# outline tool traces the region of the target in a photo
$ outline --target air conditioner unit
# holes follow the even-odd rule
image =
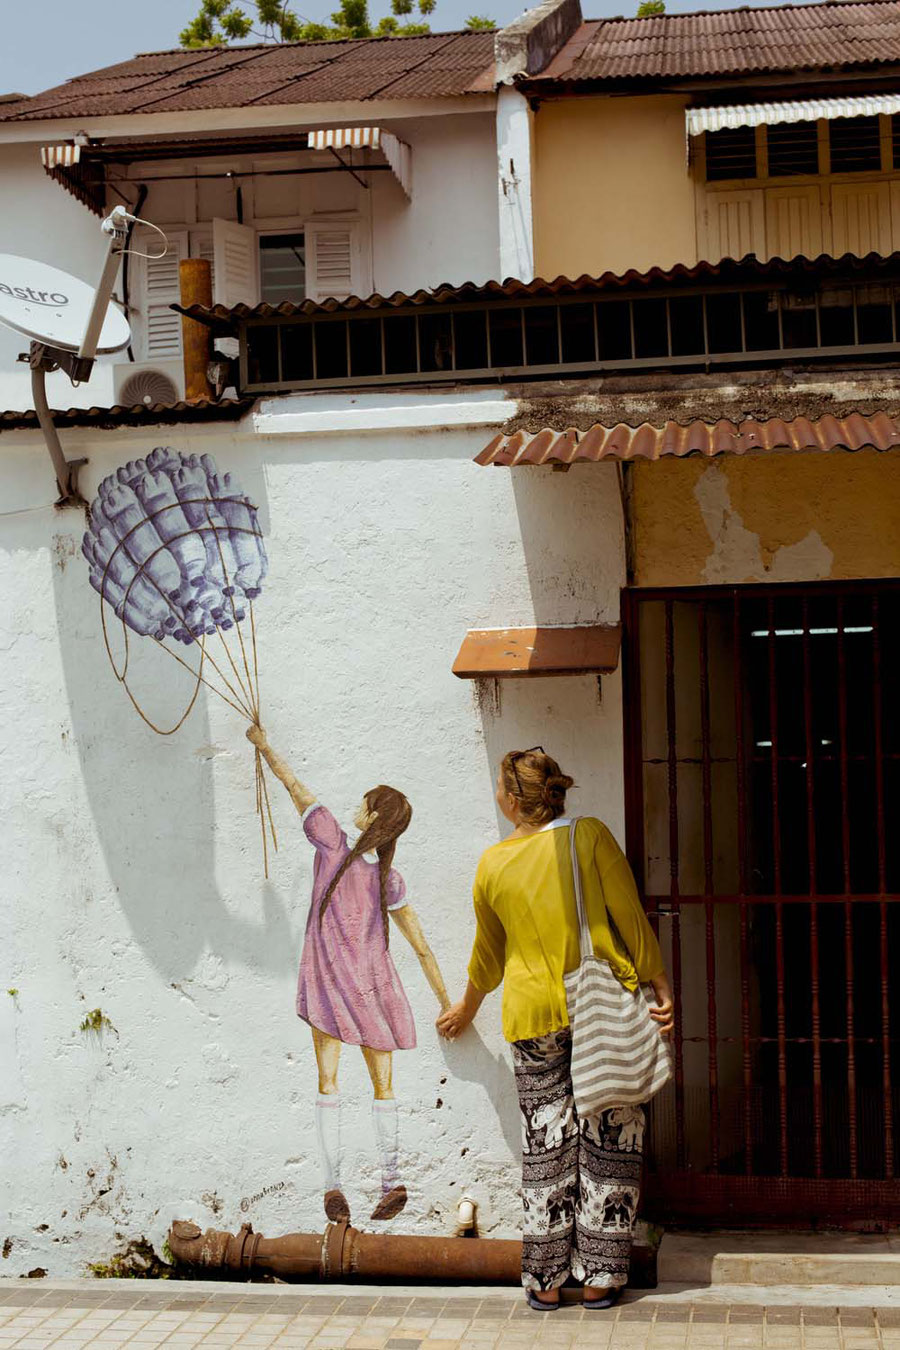
[[[182,360],[176,359],[171,361],[157,360],[152,362],[118,363],[114,368],[114,400],[117,405],[128,407],[159,404],[171,405],[181,400],[184,395]]]

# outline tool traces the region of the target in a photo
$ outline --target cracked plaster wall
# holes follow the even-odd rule
[[[767,456],[673,459],[635,464],[633,503],[637,585],[678,586],[874,578],[900,576],[900,456],[895,452],[860,451],[854,454],[837,451],[826,454],[779,454]]]
[[[110,671],[101,640],[98,605],[78,549],[83,523],[77,512],[53,513],[50,466],[37,436],[8,432],[0,440],[5,496],[0,525],[0,683],[5,899],[0,916],[0,1274],[76,1275],[142,1236],[160,1245],[172,1217],[234,1229],[246,1219],[266,1235],[324,1227],[312,1120],[316,1082],[309,1030],[294,1015],[296,972],[311,883],[312,856],[292,807],[279,785],[273,802],[281,847],[265,882],[254,805],[252,757],[236,714],[204,693],[180,734],[159,738],[138,720]],[[497,757],[507,748],[540,742],[555,751],[581,787],[572,805],[604,816],[622,838],[621,719],[618,677],[576,679],[513,681],[497,700],[449,673],[467,627],[614,620],[623,576],[621,510],[614,467],[573,474],[483,472],[470,463],[484,431],[264,438],[243,427],[67,433],[66,452],[91,458],[82,483],[89,498],[104,475],[159,443],[216,455],[260,504],[272,568],[258,611],[264,717],[272,742],[347,824],[363,790],[383,780],[407,790],[416,813],[396,857],[452,992],[461,990],[472,932],[470,886],[479,853],[499,834],[492,789]],[[394,1056],[403,1172],[412,1199],[393,1231],[452,1232],[459,1195],[475,1195],[483,1232],[511,1236],[518,1224],[518,1117],[497,997],[488,1000],[472,1034],[449,1046],[432,1029],[437,1008],[413,954],[395,931],[392,949],[415,1013],[420,1048]],[[368,1080],[358,1051],[346,1049],[342,1066],[347,1187],[355,1220],[366,1222],[378,1188]],[[186,690],[177,667],[139,640],[132,645],[134,686],[152,715],[171,718]],[[99,1007],[110,1023],[97,1033],[78,1030],[85,1015]]]

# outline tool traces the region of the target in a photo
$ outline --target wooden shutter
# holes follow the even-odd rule
[[[818,257],[823,252],[822,218],[822,203],[819,185],[798,185],[794,187],[770,189],[766,193],[766,257],[779,257],[787,259],[800,255],[810,258]]]
[[[255,306],[259,300],[259,278],[258,241],[256,231],[249,227],[218,218],[213,220],[214,303],[219,303],[231,308],[240,303]]]
[[[352,295],[365,296],[371,293],[372,285],[365,231],[362,221],[336,217],[309,218],[304,226],[307,269],[307,290],[310,299],[320,301],[330,297],[342,299]]]
[[[850,252],[861,257],[873,251],[886,256],[892,250],[890,188],[886,182],[871,182],[833,184],[831,190],[833,244],[832,251],[835,257]]]
[[[179,262],[189,253],[187,232],[169,231],[167,235],[168,247],[164,257],[149,256],[140,258],[141,266],[138,275],[136,317],[132,314],[132,328],[141,360],[148,361],[180,358],[182,353],[181,334],[181,316],[169,307],[180,300],[179,277]],[[136,228],[132,237],[132,248],[147,255],[158,254],[161,242],[159,234],[154,231]]]
[[[763,193],[758,190],[735,190],[707,192],[699,221],[699,257],[716,263],[725,257],[739,259],[751,252],[759,257],[765,257],[765,221]]]

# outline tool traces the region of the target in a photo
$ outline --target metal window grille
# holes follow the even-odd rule
[[[671,972],[676,1004],[675,1080],[651,1107],[646,1207],[654,1217],[717,1223],[890,1224],[900,1213],[894,1139],[900,1091],[897,1065],[900,1006],[890,984],[900,951],[900,837],[891,824],[900,808],[900,709],[891,693],[900,677],[900,585],[889,583],[627,592],[625,648],[628,848]]]
[[[897,312],[900,288],[881,283],[832,284],[792,291],[783,282],[777,286],[760,283],[739,289],[672,289],[643,292],[637,296],[499,302],[418,308],[414,312],[372,311],[246,320],[240,325],[241,387],[247,393],[313,388],[524,377],[580,371],[769,364],[798,359],[887,356],[897,352]]]
[[[755,128],[751,127],[738,127],[705,133],[706,177],[708,181],[723,181],[734,179],[756,178],[757,172]]]

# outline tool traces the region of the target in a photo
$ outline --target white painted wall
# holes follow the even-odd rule
[[[263,881],[250,751],[238,715],[204,694],[180,734],[161,739],[140,722],[110,671],[101,638],[99,604],[78,549],[83,523],[78,513],[54,514],[48,457],[34,433],[0,434],[4,511],[0,516],[0,722],[6,887],[0,918],[0,1246],[12,1239],[0,1274],[74,1275],[141,1235],[160,1241],[176,1215],[234,1230],[246,1218],[267,1235],[324,1227],[313,1128],[315,1069],[309,1029],[294,1016],[295,980],[311,882],[311,850],[282,788],[273,800],[282,848]],[[258,611],[264,717],[272,742],[347,824],[362,791],[383,780],[407,791],[416,814],[395,858],[453,993],[461,991],[472,932],[470,883],[481,851],[499,835],[492,785],[502,751],[541,742],[577,778],[576,809],[603,815],[622,838],[621,720],[619,677],[581,678],[506,682],[499,707],[451,674],[451,662],[468,627],[613,620],[623,579],[621,512],[615,468],[481,470],[470,461],[493,431],[468,424],[364,433],[321,418],[317,430],[277,434],[277,414],[309,411],[314,397],[264,405],[262,426],[68,433],[65,449],[91,457],[82,483],[90,496],[103,476],[159,443],[214,454],[259,502],[272,567]],[[403,1176],[412,1196],[394,1231],[450,1232],[462,1190],[478,1198],[483,1231],[511,1236],[518,1226],[518,1114],[497,995],[487,1001],[472,1033],[448,1046],[432,1029],[436,1006],[413,954],[395,932],[391,946],[414,1010],[420,1048],[394,1055]],[[350,1201],[356,1221],[366,1222],[377,1187],[368,1081],[358,1052],[346,1050],[342,1069]],[[140,640],[134,644],[134,684],[154,716],[172,716],[184,683],[174,664]],[[78,1030],[87,1011],[100,1007],[116,1028],[97,1037]],[[321,411],[347,411],[334,397]]]

